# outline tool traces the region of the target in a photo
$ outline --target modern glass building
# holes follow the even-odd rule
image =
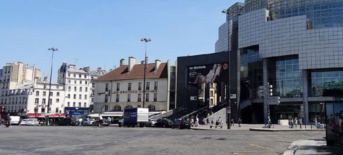
[[[231,101],[239,104],[237,117],[241,117],[245,123],[255,123],[264,122],[270,116],[274,123],[281,119],[295,118],[301,118],[307,123],[316,120],[322,120],[325,111],[324,104],[329,103],[343,105],[343,98],[339,97],[339,93],[329,95],[325,92],[343,92],[343,0],[245,0],[245,3],[235,3],[225,11],[227,15],[226,22],[219,29],[219,37],[215,47],[217,52],[226,51],[230,53],[230,94],[236,94],[237,98]]]

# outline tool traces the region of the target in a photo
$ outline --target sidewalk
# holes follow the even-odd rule
[[[330,154],[334,155],[343,154],[343,148],[339,146],[331,147],[333,146],[326,146],[326,141],[323,139],[319,140],[298,140],[293,142],[283,154],[284,155],[313,155],[326,154]]]
[[[288,131],[326,131],[323,129],[318,129],[313,126],[312,127],[310,126],[302,126],[302,128],[299,127],[299,126],[296,128],[288,128],[288,126],[274,125],[270,128],[264,128],[264,124],[241,124],[241,127],[237,126],[239,125],[235,123],[233,127],[232,125],[230,130],[241,130],[258,131],[269,132]],[[192,127],[191,129],[198,130],[228,130],[226,125],[223,126],[223,128],[218,127],[216,128],[214,127],[210,128],[210,125],[200,125],[196,127]]]

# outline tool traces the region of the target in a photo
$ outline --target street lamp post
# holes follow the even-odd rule
[[[152,41],[151,40],[150,38],[143,38],[139,41],[144,42],[145,46],[145,50],[144,63],[144,73],[143,77],[144,75],[143,80],[143,102],[142,106],[143,108],[145,107],[146,95],[146,77],[147,61],[147,43]]]
[[[53,47],[48,49],[48,50],[52,52],[51,58],[51,62],[50,75],[49,84],[48,97],[47,112],[48,115],[50,112],[50,104],[52,104],[51,101],[53,100],[50,100],[51,94],[51,88],[52,76],[53,66],[54,52],[57,51],[58,51],[58,49]],[[49,118],[47,118],[47,125],[49,125]]]

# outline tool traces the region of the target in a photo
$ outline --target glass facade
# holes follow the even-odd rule
[[[308,23],[309,27],[313,28],[334,27],[338,27],[343,26],[343,0],[269,0],[269,5],[270,15],[272,20],[276,19],[302,15],[306,15],[308,19]]]
[[[315,97],[322,96],[323,96],[324,89],[325,90],[343,90],[343,71],[312,71],[310,77],[311,77],[310,86],[311,90],[310,91],[311,96]]]
[[[252,47],[245,49],[242,50],[240,56],[240,68],[241,88],[241,94],[240,96],[242,100],[256,98],[261,98],[263,94],[258,94],[259,87],[263,85],[263,76],[262,59],[259,55],[258,46],[254,46],[256,47]]]
[[[303,86],[301,77],[301,73],[299,69],[299,62],[297,58],[287,58],[285,59],[280,59],[275,61],[275,78],[276,92],[272,95],[276,96],[285,97],[292,97],[290,98],[298,97],[302,97],[303,93]]]

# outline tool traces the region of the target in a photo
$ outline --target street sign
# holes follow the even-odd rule
[[[230,99],[236,99],[237,97],[237,95],[235,94],[230,94]]]
[[[280,103],[280,97],[278,96],[270,96],[272,97],[268,97],[269,106],[270,105],[279,105]]]

